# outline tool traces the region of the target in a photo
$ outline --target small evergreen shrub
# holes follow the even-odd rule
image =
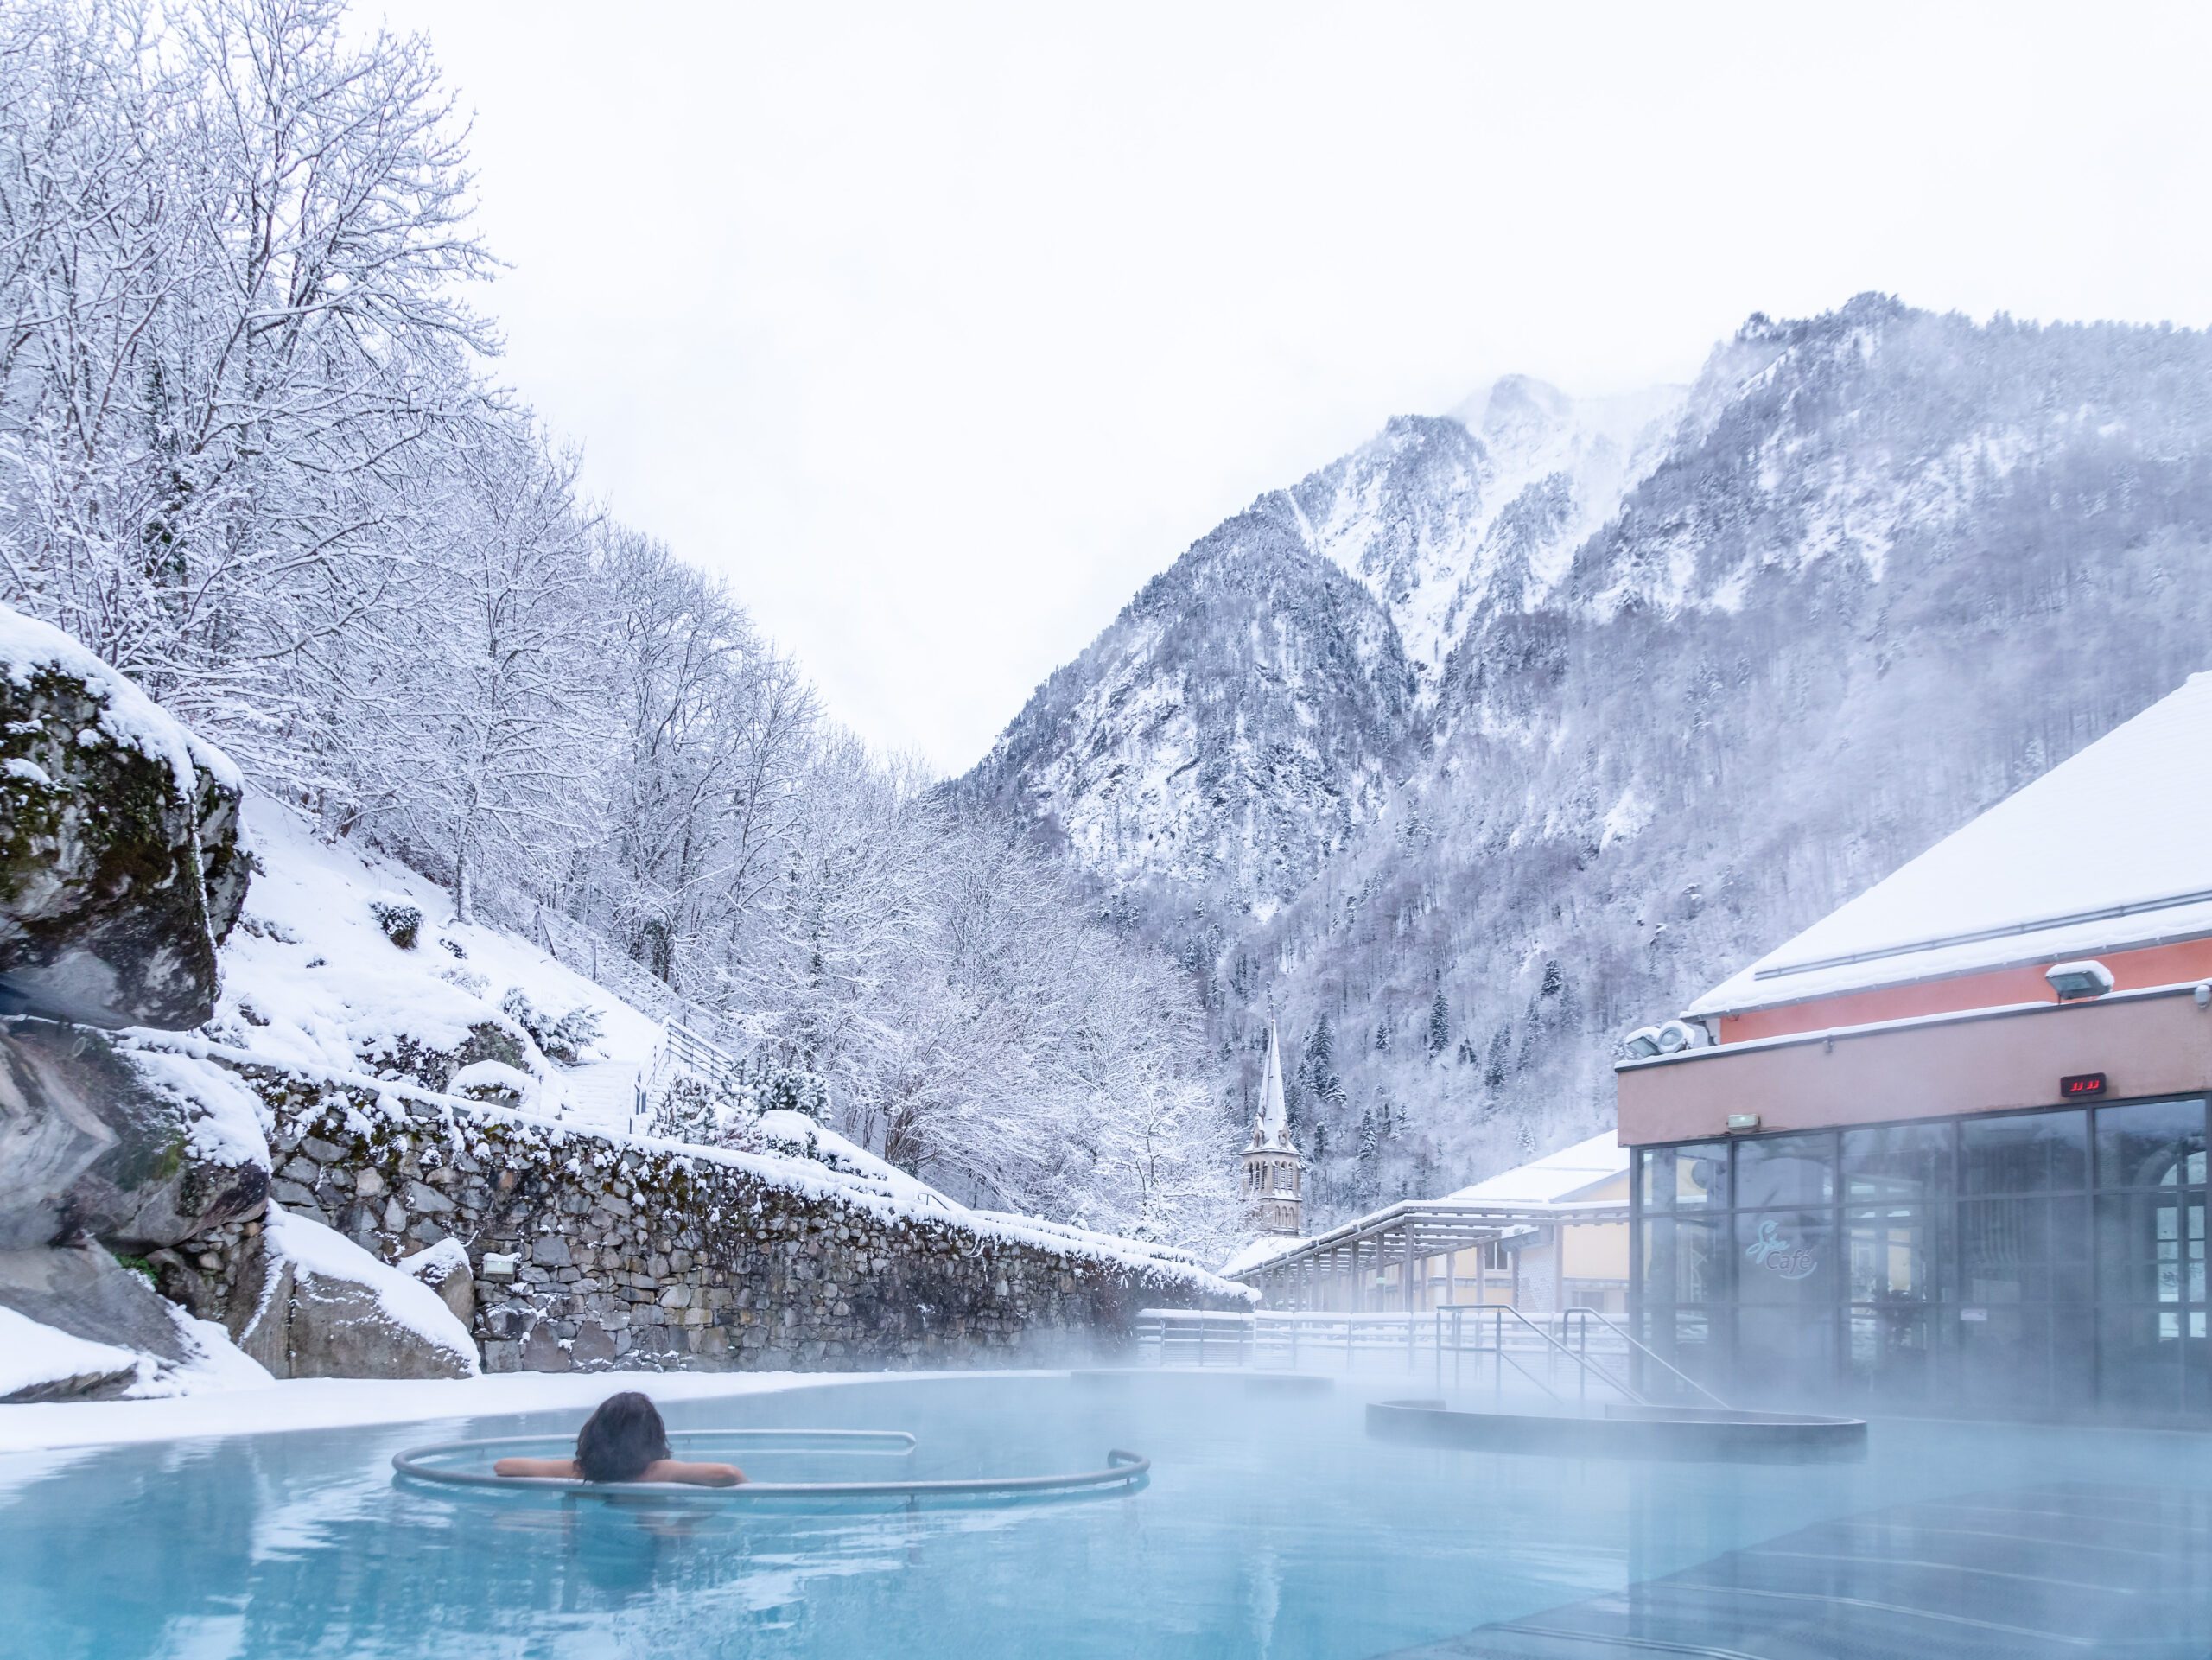
[[[370,910],[379,928],[394,944],[403,950],[413,950],[418,943],[423,916],[420,907],[410,903],[395,900],[376,900],[371,902]]]
[[[584,1064],[588,1050],[600,1039],[602,1027],[601,1012],[585,1004],[578,1006],[555,1018],[538,1009],[521,987],[511,987],[501,1000],[500,1009],[529,1033],[543,1053],[557,1063],[571,1066]]]

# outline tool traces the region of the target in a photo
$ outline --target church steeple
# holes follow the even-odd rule
[[[1245,1205],[1254,1224],[1266,1232],[1297,1235],[1303,1232],[1302,1158],[1292,1141],[1288,1128],[1275,1022],[1270,1019],[1259,1109],[1243,1155]]]

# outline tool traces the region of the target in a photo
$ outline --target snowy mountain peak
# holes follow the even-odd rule
[[[1597,1128],[1609,1108],[1611,1036],[1691,998],[2202,667],[2212,591],[2212,335],[2173,328],[1971,321],[1868,295],[1815,319],[1753,318],[1712,353],[1694,386],[1599,400],[1508,376],[1443,417],[1408,417],[1200,539],[1076,663],[1053,675],[977,773],[995,793],[1046,823],[1200,982],[1229,1080],[1226,1136],[1257,1107],[1268,1016],[1282,1019],[1290,1122],[1312,1161],[1318,1218],[1473,1179]]]

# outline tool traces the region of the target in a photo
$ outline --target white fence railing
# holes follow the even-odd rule
[[[1610,1398],[1643,1401],[1638,1387],[1682,1398],[1711,1393],[1641,1345],[1610,1319],[1592,1309],[1527,1313],[1500,1305],[1448,1305],[1425,1312],[1366,1313],[1261,1311],[1241,1313],[1153,1308],[1140,1311],[1135,1326],[1140,1360],[1156,1365],[1216,1366],[1431,1375],[1439,1389],[1488,1385],[1497,1391],[1531,1390],[1558,1401]]]
[[[639,1070],[632,1129],[643,1128],[665,1096],[670,1085],[680,1078],[690,1078],[717,1090],[734,1090],[742,1079],[742,1064],[725,1048],[677,1021],[665,1021],[648,1061]]]

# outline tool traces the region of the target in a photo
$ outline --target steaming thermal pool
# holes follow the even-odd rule
[[[546,1656],[1368,1657],[1434,1644],[1456,1655],[1623,1654],[1631,1648],[1544,1638],[1599,1600],[1660,1582],[1675,1619],[1716,1574],[1778,1573],[1714,1614],[1713,1650],[1806,1655],[1827,1614],[1801,1587],[1808,1571],[1858,1619],[1900,1623],[1897,1653],[2101,1653],[2098,1646],[2006,1636],[2080,1604],[2158,1642],[2111,1652],[2203,1655],[2212,1631],[2212,1441],[2181,1434],[1882,1421],[1861,1463],[1759,1466],[1577,1460],[1433,1448],[1370,1439],[1358,1386],[1291,1392],[1241,1375],[906,1378],[667,1403],[671,1429],[797,1427],[910,1431],[917,1479],[1095,1469],[1114,1447],[1151,1457],[1146,1485],[1102,1498],[928,1508],[874,1501],[809,1511],[676,1498],[664,1504],[425,1490],[393,1479],[391,1454],[427,1442],[572,1430],[580,1414],[531,1415],[0,1456],[0,1652],[48,1657]],[[1900,1574],[1940,1585],[1943,1619],[1882,1612]],[[836,1469],[802,1450],[747,1459],[769,1479],[836,1479]],[[1741,1625],[1744,1606],[1796,1623],[1798,1647],[1770,1650]],[[1980,1565],[1926,1567],[1933,1540]]]

